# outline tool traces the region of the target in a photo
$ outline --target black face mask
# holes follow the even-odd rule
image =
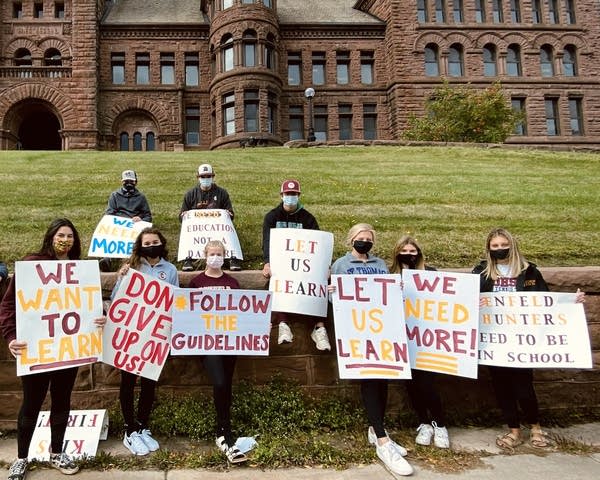
[[[399,263],[406,265],[413,270],[416,266],[418,257],[418,254],[404,254],[402,253],[397,255],[397,259]]]
[[[135,185],[131,183],[124,183],[122,189],[123,187],[123,191],[128,194],[132,194],[135,190]]]
[[[490,250],[490,255],[492,259],[498,260],[502,260],[508,258],[510,252],[510,248],[503,248],[505,249]]]
[[[373,242],[369,241],[367,241],[357,240],[353,242],[353,247],[357,252],[361,254],[365,254],[369,252],[373,246]]]
[[[162,257],[164,251],[164,247],[161,243],[160,245],[144,246],[140,248],[140,256],[147,258],[153,258]]]

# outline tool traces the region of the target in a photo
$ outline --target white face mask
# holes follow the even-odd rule
[[[219,255],[212,255],[208,257],[207,256],[206,261],[207,267],[218,269],[222,267],[224,263],[224,259],[223,256]]]
[[[283,204],[286,206],[292,207],[297,206],[299,199],[298,195],[285,195],[284,193],[283,198]]]
[[[212,186],[213,180],[212,178],[200,178],[199,181],[201,188],[208,189]]]

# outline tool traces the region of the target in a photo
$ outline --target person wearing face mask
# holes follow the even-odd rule
[[[71,396],[79,367],[73,367],[51,371],[44,371],[20,377],[23,391],[23,398],[17,421],[17,442],[18,456],[9,469],[8,480],[21,480],[25,478],[28,467],[28,453],[40,410],[48,391],[51,395],[50,418],[51,432],[50,455],[50,465],[64,474],[72,475],[78,472],[79,467],[68,454],[63,453],[63,443],[69,417]],[[79,235],[71,220],[61,218],[53,221],[49,226],[44,236],[40,250],[36,253],[24,257],[23,261],[79,260],[81,255],[81,244]],[[14,357],[26,353],[27,343],[17,339],[16,316],[15,277],[13,276],[0,305],[0,331],[7,342],[9,350]],[[95,320],[96,326],[101,327],[105,324],[106,318],[102,317]]]
[[[159,444],[152,436],[149,426],[149,420],[155,395],[156,381],[143,377],[139,377],[141,386],[136,417],[134,410],[134,390],[138,376],[121,369],[120,403],[125,425],[123,444],[134,455],[142,456],[159,449]],[[178,272],[175,266],[165,259],[168,257],[167,240],[157,227],[148,227],[141,231],[134,243],[131,256],[119,270],[119,276],[111,294],[111,301],[114,297],[126,272],[131,268],[177,287],[179,286]]]
[[[278,206],[269,211],[265,216],[263,223],[262,240],[264,267],[262,272],[265,278],[269,278],[271,274],[270,261],[270,233],[272,228],[294,228],[319,230],[318,222],[313,215],[304,208],[300,201],[301,190],[299,182],[293,178],[283,181],[280,188],[280,195],[281,201]],[[289,315],[284,312],[272,312],[272,324],[278,327],[278,344],[289,343],[293,342],[293,334],[290,326]],[[311,338],[315,343],[318,350],[332,350],[324,323],[317,319],[311,334]]]
[[[533,369],[489,366],[491,380],[499,407],[509,428],[508,432],[496,438],[496,445],[501,448],[510,451],[523,443],[519,407],[521,408],[525,422],[530,425],[529,444],[535,448],[546,449],[552,447],[550,439],[540,426],[537,396],[533,384]],[[503,228],[492,229],[486,238],[485,257],[471,272],[480,275],[480,292],[550,291],[541,273],[534,264],[530,262],[523,256],[515,239],[509,231]],[[585,302],[585,293],[578,289],[576,293],[576,303]]]
[[[412,369],[411,374],[412,379],[406,380],[407,391],[411,404],[416,411],[419,423],[415,442],[420,445],[430,445],[432,441],[437,448],[449,448],[449,441],[448,432],[445,426],[445,417],[440,396],[436,388],[436,381],[439,375],[434,372]],[[400,273],[404,270],[425,270],[433,271],[437,269],[425,264],[425,259],[421,249],[416,240],[408,235],[404,235],[396,242],[392,254],[393,262],[389,273]]]
[[[399,475],[411,475],[413,471],[412,467],[403,457],[407,455],[407,450],[389,437],[384,425],[384,421],[388,392],[388,379],[371,378],[359,380],[362,401],[367,415],[368,425],[367,437],[370,444],[375,446],[377,455],[387,468]],[[358,223],[351,227],[348,233],[346,241],[351,250],[332,264],[331,269],[331,275],[344,275],[385,274],[389,273],[388,268],[384,260],[370,253],[375,241],[375,232],[372,226],[366,223]],[[327,289],[332,294],[335,290],[335,285],[330,284]]]
[[[230,463],[239,463],[247,461],[247,457],[235,445],[236,440],[232,433],[231,420],[232,384],[237,356],[233,355],[203,355],[202,362],[213,385],[213,400],[216,412],[217,421],[216,434],[216,445],[226,456]],[[222,267],[224,263],[225,247],[221,241],[213,240],[207,243],[204,250],[206,261],[206,270],[195,277],[189,283],[189,288],[216,289],[240,289],[238,280],[222,271]]]
[[[183,216],[187,211],[197,209],[220,209],[227,210],[233,221],[234,213],[231,200],[227,190],[217,185],[214,180],[215,174],[213,167],[209,164],[203,164],[198,167],[197,176],[198,184],[185,193],[180,211],[179,219],[181,220]],[[241,270],[241,261],[236,258],[229,259],[230,270],[237,271]],[[187,258],[182,267],[182,271],[194,271],[194,262],[192,258]]]

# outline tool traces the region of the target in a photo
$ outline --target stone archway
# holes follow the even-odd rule
[[[54,107],[47,102],[36,99],[31,99],[22,101],[16,104],[11,108],[6,117],[9,129],[15,138],[15,143],[14,148],[26,150],[62,150],[61,125],[61,121]]]

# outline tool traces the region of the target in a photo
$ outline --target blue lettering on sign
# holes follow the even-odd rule
[[[132,221],[126,218],[114,217],[113,218],[113,224],[124,226],[128,228],[132,228],[134,224],[133,223]]]
[[[92,252],[97,253],[97,250],[101,250],[102,253],[107,254],[120,254],[126,256],[131,255],[133,247],[134,242],[128,242],[121,240],[114,240],[108,241],[104,239],[99,240],[93,237],[92,242]]]

